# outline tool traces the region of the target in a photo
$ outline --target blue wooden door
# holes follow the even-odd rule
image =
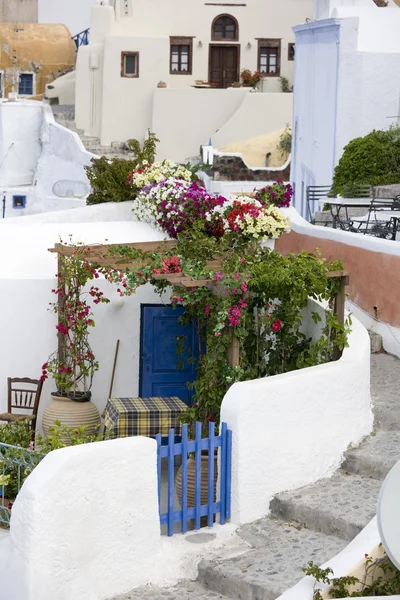
[[[139,393],[141,397],[166,397],[177,396],[188,405],[192,404],[193,390],[189,390],[186,384],[195,380],[198,352],[197,336],[194,324],[183,326],[179,324],[179,319],[185,310],[181,307],[174,309],[170,306],[158,305],[141,305],[141,353]],[[185,349],[183,353],[177,354],[178,340],[183,335]]]

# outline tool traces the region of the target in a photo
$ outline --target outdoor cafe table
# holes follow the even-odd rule
[[[333,220],[333,228],[337,229],[337,223],[341,221],[340,216],[340,211],[345,208],[346,221],[349,221],[348,208],[364,208],[369,209],[371,206],[372,198],[365,198],[326,198],[325,203],[329,206],[330,210]]]
[[[158,397],[142,398],[132,397],[130,398],[110,398],[107,403],[104,413],[104,423],[105,429],[109,434],[110,439],[123,437],[138,436],[155,437],[159,432],[163,437],[167,437],[170,429],[175,428],[175,436],[181,436],[181,415],[187,408],[186,404],[176,397]]]

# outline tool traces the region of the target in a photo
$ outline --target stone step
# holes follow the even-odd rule
[[[273,600],[303,577],[302,569],[311,559],[318,564],[322,564],[342,550],[347,541],[308,530],[295,523],[288,523],[267,517],[239,529],[239,535],[255,547],[251,550],[233,558],[216,561],[202,561],[199,566],[199,580],[203,585],[232,599],[249,600]]]
[[[99,138],[93,138],[84,136],[80,136],[81,138],[82,143],[88,148],[97,148],[101,147],[100,140]]]
[[[363,529],[376,513],[377,501],[382,482],[375,479],[360,476],[339,471],[332,478],[323,480],[295,491],[280,494],[273,499],[270,506],[272,515],[289,521],[293,520],[310,529],[350,541]]]
[[[368,331],[370,339],[371,347],[371,352],[372,354],[379,353],[383,352],[383,340],[381,335],[373,331]]]
[[[400,459],[400,431],[378,431],[371,436],[359,447],[348,451],[342,467],[345,471],[377,479],[382,482],[390,470]]]
[[[371,355],[371,393],[373,404],[373,408],[375,419],[375,426],[377,429],[390,430],[400,430],[400,359],[385,353]]]
[[[140,599],[154,600],[228,600],[227,598],[219,593],[210,590],[204,587],[199,582],[193,582],[185,581],[175,586],[167,588],[163,588],[151,586],[146,586],[134,589],[134,590],[126,594],[114,598],[111,600],[142,600]]]

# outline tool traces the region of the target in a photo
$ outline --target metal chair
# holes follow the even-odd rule
[[[359,219],[353,219],[353,226],[358,223],[358,227],[353,229],[355,232],[385,239],[395,240],[397,232],[398,222],[400,218],[400,195],[393,198],[372,198],[371,205],[367,216]],[[379,214],[382,212],[393,213],[392,219],[386,214],[384,218]]]
[[[316,225],[321,224],[319,225],[328,226],[330,222],[323,220],[315,220],[315,214],[321,207],[321,205],[325,199],[325,201],[330,197],[335,197],[335,193],[331,185],[325,185],[323,186],[307,186],[306,192],[306,196],[308,213],[308,217],[309,221]]]
[[[43,383],[39,380],[27,378],[9,378],[7,379],[8,387],[8,412],[0,415],[0,421],[4,421],[9,423],[28,419],[31,430],[34,431],[42,389]]]

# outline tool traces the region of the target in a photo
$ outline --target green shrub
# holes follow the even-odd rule
[[[126,183],[130,172],[136,168],[137,160],[128,160],[120,158],[115,158],[110,160],[105,157],[97,159],[92,159],[90,166],[85,167],[88,178],[92,188],[91,194],[87,197],[87,204],[91,205],[109,202],[123,202],[131,199],[130,195],[130,191]]]
[[[129,140],[127,143],[128,146],[134,154],[135,159],[137,164],[140,164],[146,161],[150,164],[154,163],[155,160],[157,143],[160,141],[153,132],[152,133],[149,128],[148,133],[148,137],[144,140],[142,148],[140,145],[139,141],[135,139]]]
[[[279,79],[281,90],[284,93],[289,93],[293,92],[293,86],[290,86],[289,81],[286,77],[281,76]]]
[[[287,158],[291,152],[292,138],[292,131],[291,127],[288,123],[284,131],[280,137],[279,142],[277,147],[280,153],[283,158]]]
[[[2,443],[15,446],[19,446],[23,448],[28,448],[30,443],[32,439],[32,433],[29,426],[29,422],[26,420],[21,421],[11,422],[0,426],[0,443]]]
[[[148,137],[143,143],[142,148],[138,140],[128,140],[127,145],[134,155],[132,159],[115,158],[111,160],[105,157],[97,159],[92,159],[91,164],[85,168],[92,190],[87,199],[87,204],[91,205],[109,202],[120,202],[131,200],[131,191],[127,185],[127,181],[129,173],[134,170],[137,166],[145,161],[151,164],[155,161],[156,147],[159,141],[155,134],[149,130]]]
[[[338,194],[343,195],[345,189],[353,185],[380,185],[391,184],[400,182],[400,128],[393,127],[386,131],[375,130],[364,137],[354,139],[346,146],[334,173],[333,185]]]

